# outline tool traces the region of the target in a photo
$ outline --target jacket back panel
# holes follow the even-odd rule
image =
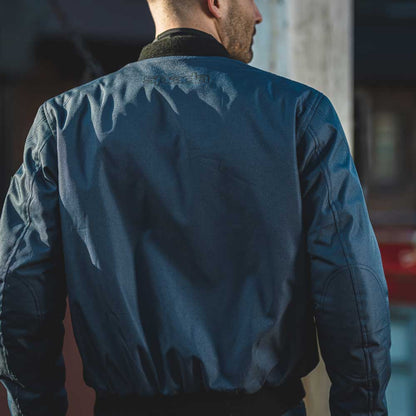
[[[289,377],[304,377],[319,361],[316,343],[302,219],[302,206],[296,152],[299,131],[317,94],[312,88],[224,57],[156,57],[132,63],[114,73],[69,91],[49,101],[50,116],[55,118],[61,221],[68,295],[74,332],[83,361],[85,382],[99,392],[152,394],[207,389],[225,390],[239,388],[254,392],[266,381],[276,386]]]

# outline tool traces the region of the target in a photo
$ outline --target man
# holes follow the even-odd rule
[[[262,17],[253,0],[150,0],[149,5],[156,24],[156,39],[143,49],[138,60],[117,71],[59,95],[41,104],[26,141],[22,165],[12,178],[1,216],[0,276],[1,280],[0,375],[8,391],[12,416],[63,416],[67,409],[64,366],[61,349],[64,332],[63,323],[67,294],[75,336],[83,362],[85,382],[96,392],[95,416],[160,415],[260,415],[305,414],[302,378],[315,368],[319,359],[315,334],[317,328],[323,358],[331,380],[330,407],[332,416],[387,416],[385,390],[390,377],[390,319],[388,293],[379,251],[354,163],[337,114],[328,97],[309,86],[251,67],[253,34]]]

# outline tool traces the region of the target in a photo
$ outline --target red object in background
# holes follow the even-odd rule
[[[392,303],[409,303],[416,304],[416,247],[410,243],[388,243],[384,242],[379,244],[385,274],[388,286],[389,294],[389,298]]]
[[[65,331],[63,351],[66,369],[66,381],[65,385],[67,390],[69,406],[66,416],[92,416],[95,399],[95,394],[94,390],[85,384],[82,375],[82,362],[74,338],[70,316],[70,312],[67,298],[67,307],[64,321]],[[11,415],[7,403],[7,392],[3,385],[0,384],[0,415]]]

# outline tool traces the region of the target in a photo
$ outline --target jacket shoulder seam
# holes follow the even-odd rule
[[[41,107],[43,115],[48,127],[49,133],[40,146],[38,151],[39,157],[45,146],[49,141],[52,137],[56,138],[56,136],[53,130],[44,110],[44,103]],[[55,184],[51,179],[44,175],[44,179],[49,182]],[[40,156],[39,159],[39,167],[42,167],[41,160]]]
[[[309,126],[314,116],[317,111],[318,107],[324,96],[322,93],[318,93],[308,113],[304,118],[299,127],[299,143],[302,141]]]
[[[39,153],[50,138],[51,136],[55,136],[55,131],[54,131],[50,122],[47,116],[45,109],[44,110],[45,102],[41,107],[41,111],[46,122],[50,133],[40,147]]]

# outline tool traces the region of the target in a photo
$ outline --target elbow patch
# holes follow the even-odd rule
[[[319,335],[320,345],[325,363],[329,361],[333,369],[344,369],[348,375],[360,380],[367,378],[371,369],[368,363],[368,348],[372,350],[371,354],[381,353],[390,342],[390,314],[389,310],[387,288],[371,269],[363,265],[350,265],[340,269],[328,278],[322,297],[322,304],[316,309],[316,319]]]

